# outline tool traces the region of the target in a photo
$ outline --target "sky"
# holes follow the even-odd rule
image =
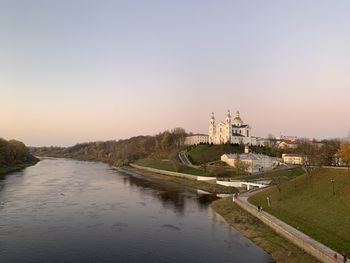
[[[252,135],[265,137],[269,134],[317,138],[345,137],[350,129],[349,115],[350,109],[350,1],[296,0],[282,1],[243,0],[239,1],[207,0],[127,0],[123,1],[95,0],[0,0],[0,137],[7,139],[16,138],[32,146],[54,145],[67,146],[79,142],[127,138],[136,135],[152,135],[167,129],[182,127],[191,132],[207,133],[210,115],[214,111],[217,120],[224,120],[228,108],[233,112],[239,109],[243,121],[252,126]]]

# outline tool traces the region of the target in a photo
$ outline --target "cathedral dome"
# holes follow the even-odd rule
[[[242,119],[239,117],[235,117],[234,120],[234,124],[237,125],[242,125],[243,123]]]
[[[240,119],[240,114],[238,110],[235,114],[234,120],[233,121],[234,125],[239,126],[243,125],[243,122],[241,118]]]

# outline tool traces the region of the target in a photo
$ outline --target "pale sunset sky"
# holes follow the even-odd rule
[[[252,125],[252,135],[264,137],[270,133],[316,138],[344,137],[350,129],[350,1],[294,0],[285,1],[259,0],[224,1],[190,0],[140,0],[136,1],[80,0],[0,0],[0,137],[8,139],[16,138],[31,146],[55,145],[66,146],[80,142],[126,138],[137,135],[153,134],[176,127],[184,127],[187,131],[207,133],[210,114],[213,110],[218,121],[224,119],[227,110],[239,110],[244,122]]]

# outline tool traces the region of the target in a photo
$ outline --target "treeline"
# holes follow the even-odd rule
[[[25,144],[19,141],[15,140],[10,140],[8,141],[4,139],[0,138],[0,168],[14,167],[15,166],[27,163],[34,163],[38,161],[38,159],[33,156],[25,145]]]
[[[318,143],[304,139],[299,141],[298,147],[295,149],[296,153],[300,155],[303,159],[303,164],[309,174],[313,167],[314,166],[320,166],[318,167],[327,166],[350,166],[350,146],[348,141],[341,141],[336,139],[332,140],[323,140],[322,142]]]
[[[165,131],[153,136],[139,136],[128,139],[115,141],[95,142],[82,143],[69,147],[47,147],[31,148],[32,153],[38,156],[73,158],[80,160],[94,160],[106,162],[112,165],[120,166],[125,165],[138,159],[149,157],[162,158],[167,156],[171,152],[176,151],[182,147],[186,136],[187,135],[184,129],[180,128],[176,128],[170,131]]]

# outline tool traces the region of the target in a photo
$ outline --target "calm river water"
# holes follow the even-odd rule
[[[44,159],[35,166],[0,178],[0,262],[207,262],[270,262],[271,258],[261,249],[253,244],[228,225],[208,207],[214,197],[209,195],[201,195],[185,188],[170,184],[165,186],[142,176],[133,176],[115,171],[104,163],[85,162],[63,159]]]

